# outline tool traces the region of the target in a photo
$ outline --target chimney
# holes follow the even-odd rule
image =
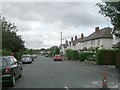
[[[77,40],[77,36],[75,36],[75,40]]]
[[[95,32],[98,32],[99,31],[99,27],[95,27]]]
[[[71,37],[71,43],[73,41],[73,37]]]
[[[81,33],[81,37],[83,40],[84,36],[83,33]]]

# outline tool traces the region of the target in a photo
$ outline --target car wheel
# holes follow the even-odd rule
[[[12,82],[9,84],[13,87],[14,87],[16,82],[15,77],[13,74],[12,78]]]

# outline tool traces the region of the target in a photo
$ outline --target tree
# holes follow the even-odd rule
[[[59,54],[60,52],[60,48],[59,50],[58,46],[53,46],[50,48],[51,56],[53,55],[54,57],[55,54]]]
[[[21,37],[20,35],[17,35],[17,31],[18,31],[16,26],[14,25],[15,24],[7,21],[6,20],[5,18],[1,18],[2,22],[2,27],[1,25],[2,29],[2,49],[6,49],[11,51],[14,52],[18,52],[24,49],[25,49],[24,42]]]
[[[97,5],[100,9],[100,11],[99,12],[106,17],[109,17],[111,20],[111,22],[114,27],[115,28],[119,28],[120,26],[120,1],[118,2],[109,2],[101,3],[97,3]]]

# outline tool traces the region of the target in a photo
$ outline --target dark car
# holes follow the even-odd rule
[[[48,57],[48,54],[46,54],[45,57]]]
[[[17,78],[22,76],[22,68],[21,63],[16,60],[15,57],[11,56],[4,56],[6,57],[2,57],[0,60],[1,60],[0,63],[3,63],[1,64],[0,65],[1,65],[0,72],[2,72],[2,74],[0,76],[0,83],[6,84],[12,86],[13,87],[15,85],[16,81]]]
[[[32,63],[33,60],[31,56],[29,55],[23,55],[21,59],[21,61],[23,64]]]

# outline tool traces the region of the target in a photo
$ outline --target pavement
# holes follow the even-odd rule
[[[102,87],[103,73],[106,72],[107,72],[108,76],[107,77],[108,87],[112,88],[118,84],[118,70],[111,66],[101,66],[93,64],[89,64],[89,63],[74,61],[76,62],[70,61],[52,61],[54,60],[50,57],[47,57],[39,55],[36,59],[32,64],[23,64],[23,77],[18,79],[14,88],[65,88],[65,90],[70,90],[70,88],[100,88]]]

